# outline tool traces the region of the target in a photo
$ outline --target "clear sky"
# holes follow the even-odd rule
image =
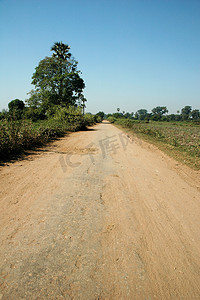
[[[51,55],[50,49],[54,42],[61,41],[70,45],[72,54],[79,62],[79,67],[86,84],[85,95],[87,99],[87,111],[94,113],[102,110],[106,112],[115,112],[118,106],[122,111],[136,112],[139,108],[145,108],[149,111],[156,106],[167,106],[170,113],[174,113],[186,105],[190,105],[194,108],[200,108],[200,0],[0,0],[0,47],[1,51],[0,60],[0,110],[7,107],[9,101],[18,98],[24,101],[28,97],[27,93],[32,89],[31,78],[34,71],[40,60]]]

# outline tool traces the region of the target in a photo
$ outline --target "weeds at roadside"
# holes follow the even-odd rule
[[[34,122],[29,120],[4,120],[0,121],[0,161],[4,161],[23,153],[25,150],[32,149],[44,145],[53,139],[64,136],[68,132],[77,131],[85,128],[95,123],[93,116],[89,117],[90,116],[85,117],[79,114],[70,115],[70,119],[61,120],[57,119],[53,119]]]

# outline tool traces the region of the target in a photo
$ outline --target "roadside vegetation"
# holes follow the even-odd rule
[[[53,118],[45,120],[40,120],[36,122],[29,120],[7,120],[7,119],[0,121],[0,160],[3,161],[10,158],[22,153],[26,150],[41,146],[45,144],[51,140],[65,135],[67,132],[81,130],[85,130],[87,126],[90,126],[101,120],[97,117],[89,114],[82,115],[81,111],[75,110],[73,115],[71,112],[65,120]]]
[[[81,72],[77,68],[78,62],[74,59],[69,51],[71,47],[61,42],[56,42],[51,49],[53,52],[52,56],[46,57],[40,61],[33,74],[32,79],[32,84],[36,87],[28,93],[29,97],[25,102],[19,99],[15,99],[9,102],[8,106],[8,110],[3,110],[0,114],[0,161],[4,161],[22,153],[26,150],[43,145],[51,140],[62,136],[70,131],[83,130],[97,122],[101,122],[103,118],[101,114],[93,115],[89,113],[85,114],[86,99],[83,94],[83,90],[85,86],[84,80],[80,76]]]
[[[172,120],[172,116],[166,115],[166,112],[160,115],[155,117],[155,111],[159,111],[157,109],[153,109],[151,114],[149,114],[144,118],[138,120],[138,115],[130,114],[125,118],[125,114],[118,112],[114,114],[106,116],[108,120],[118,126],[156,145],[162,150],[168,153],[167,154],[199,171],[200,169],[200,117],[199,110],[194,110],[189,106],[182,108],[181,113],[175,116],[178,121]],[[174,120],[174,114],[173,117]]]

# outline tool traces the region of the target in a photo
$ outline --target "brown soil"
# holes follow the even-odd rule
[[[55,142],[20,161],[1,167],[0,174],[0,299],[132,299],[200,299],[200,231],[199,227],[200,211],[200,173],[178,163],[153,146],[136,138],[132,139],[111,124],[104,122],[87,131],[74,133]]]

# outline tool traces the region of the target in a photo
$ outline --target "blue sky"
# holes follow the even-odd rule
[[[145,108],[149,111],[156,106],[167,106],[170,113],[174,113],[186,105],[190,105],[194,108],[200,108],[200,0],[194,0],[0,0],[0,44],[1,48],[0,63],[0,110],[7,107],[8,101],[18,98],[24,101],[27,97],[27,93],[35,86],[31,86],[31,78],[35,68],[41,59],[51,55],[50,49],[54,42],[61,41],[70,45],[72,54],[79,62],[79,67],[86,84],[85,95],[87,99],[87,111],[94,113],[102,110],[106,112],[115,112],[118,106],[122,111],[136,112],[139,108]]]

